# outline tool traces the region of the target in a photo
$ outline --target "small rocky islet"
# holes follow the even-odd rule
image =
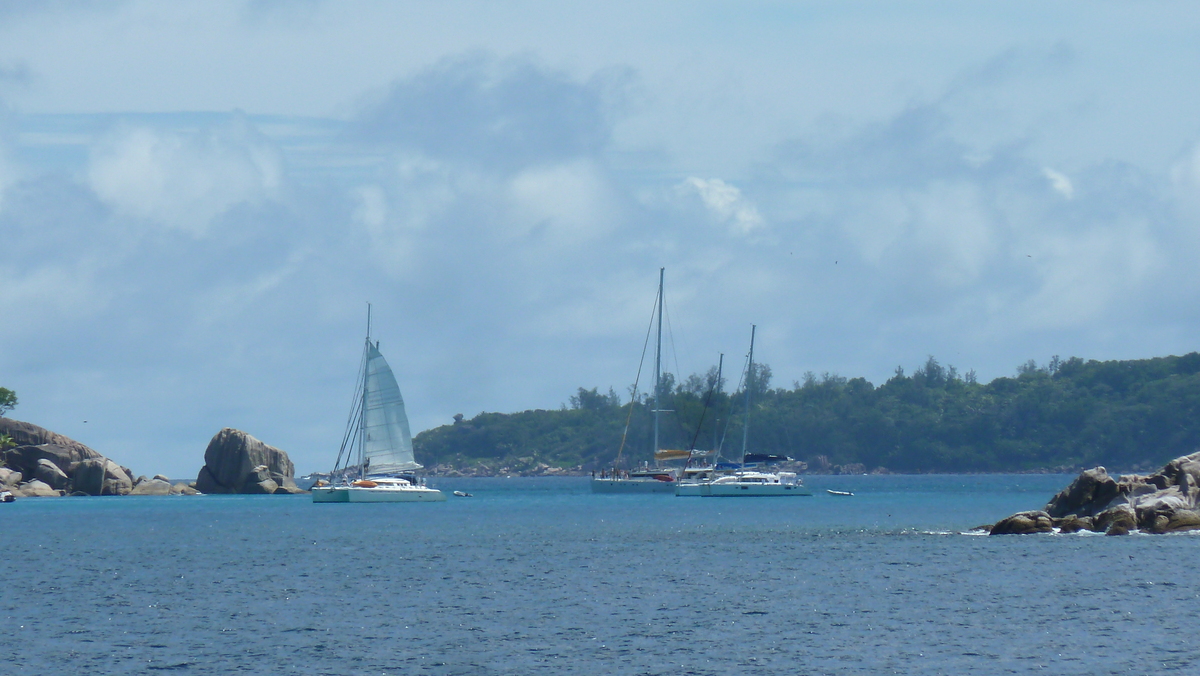
[[[1111,535],[1125,535],[1135,531],[1150,534],[1156,534],[1200,530],[1200,451],[1171,460],[1157,472],[1145,475],[1135,474],[1121,475],[1114,480],[1103,466],[1085,470],[1068,486],[1054,496],[1042,510],[1019,512],[983,529],[994,535],[1089,531]]]
[[[242,431],[229,428],[222,429],[211,440],[205,452],[205,463],[194,481],[170,479],[162,475],[135,477],[133,471],[74,440],[30,423],[0,417],[0,433],[8,436],[15,445],[0,454],[0,491],[8,491],[19,497],[158,495],[239,494],[287,494],[306,493],[294,483],[294,466],[284,451],[268,445]]]

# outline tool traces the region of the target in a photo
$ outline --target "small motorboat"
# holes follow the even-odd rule
[[[453,491],[453,495],[459,497],[473,497],[472,494],[462,491]]]
[[[852,496],[855,494],[852,492],[844,491],[840,491],[827,489],[827,493],[831,495],[838,496]]]
[[[0,502],[6,503],[15,501],[15,497],[10,491],[4,490],[6,491],[0,491]]]

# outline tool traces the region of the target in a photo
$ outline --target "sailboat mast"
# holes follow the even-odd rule
[[[661,405],[660,399],[661,389],[661,349],[662,327],[664,274],[665,268],[660,268],[660,282],[658,296],[657,337],[655,362],[654,435],[654,453],[659,452],[659,424]]]
[[[368,301],[367,330],[365,341],[363,365],[364,370],[362,379],[363,387],[361,398],[359,453],[358,461],[360,473],[360,479],[366,479],[365,456],[366,418],[367,396],[367,381],[370,362],[369,355],[371,328],[371,305]]]
[[[717,377],[715,385],[715,390],[719,400],[719,396],[721,393],[721,385],[723,365],[723,353],[720,353],[719,360]],[[713,450],[719,455],[718,435],[720,428],[720,420],[714,417],[714,433]],[[715,456],[714,461],[717,460]]]
[[[752,333],[748,358],[748,363],[745,387],[745,417],[743,431],[742,461],[744,465],[748,442],[748,435],[751,407],[751,384],[754,372],[753,353],[756,325],[752,325]]]

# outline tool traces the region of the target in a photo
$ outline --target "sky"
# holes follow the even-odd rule
[[[667,369],[682,376],[742,363],[756,324],[755,360],[770,364],[776,387],[791,387],[808,372],[865,378],[876,385],[933,357],[985,382],[1050,358],[1137,359],[1196,351],[1200,326],[1200,5],[1187,2],[658,2],[344,2],[300,1],[108,2],[0,2],[0,383],[20,397],[12,416],[72,437],[144,475],[195,476],[210,438],[224,427],[236,427],[288,452],[300,475],[332,466],[351,404],[370,302],[372,330],[400,383],[414,432],[449,423],[454,415],[559,408],[581,387],[627,393],[637,373],[661,268],[666,268]]]

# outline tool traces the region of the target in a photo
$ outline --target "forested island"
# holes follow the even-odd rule
[[[931,357],[910,375],[898,367],[894,376],[878,387],[862,378],[808,374],[790,388],[772,388],[770,367],[757,364],[748,382],[752,403],[749,451],[790,456],[807,472],[882,473],[1070,471],[1100,465],[1131,471],[1145,471],[1200,448],[1200,353],[1183,355],[1132,361],[1101,361],[1054,357],[1041,367],[1032,360],[1020,366],[1015,375],[979,384],[973,372],[963,374]],[[421,433],[414,440],[417,460],[438,473],[548,473],[589,471],[613,465],[628,420],[628,435],[622,455],[626,466],[651,459],[653,394],[639,394],[631,412],[627,395],[581,388],[560,409],[481,414]],[[665,373],[659,390],[664,412],[660,425],[661,447],[678,449],[723,447],[725,457],[740,457],[745,410],[743,385],[731,393],[715,387],[716,371],[679,380]]]

